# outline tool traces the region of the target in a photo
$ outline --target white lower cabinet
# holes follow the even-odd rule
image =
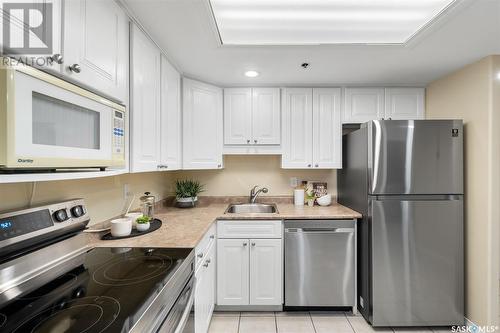
[[[249,304],[254,305],[277,305],[282,304],[282,278],[283,274],[282,269],[282,239],[251,239],[250,242],[250,295]]]
[[[215,224],[207,233],[196,248],[196,270],[195,275],[196,279],[195,296],[195,333],[206,333],[208,330],[215,305],[216,272],[216,256],[215,233]]]
[[[237,238],[231,239],[218,238],[217,243],[217,304],[224,306],[255,305],[280,305],[284,302],[282,292],[283,286],[283,249],[282,239]],[[218,227],[228,228],[229,221],[219,221]],[[242,233],[240,237],[252,236],[252,231],[247,228],[247,233]],[[231,222],[236,225],[242,222]],[[275,222],[281,225],[280,220]]]
[[[236,305],[249,304],[249,252],[248,239],[219,239],[217,242],[217,305]]]
[[[206,258],[200,268],[196,276],[195,303],[195,333],[206,333],[208,330],[215,304],[215,266],[216,262],[215,253],[215,246],[211,246],[211,248],[207,253]]]

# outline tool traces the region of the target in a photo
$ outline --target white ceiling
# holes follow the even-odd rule
[[[433,23],[429,28],[420,33],[405,46],[384,45],[324,45],[302,46],[221,46],[207,0],[122,0],[173,62],[187,76],[223,86],[273,85],[278,86],[322,85],[413,85],[422,86],[465,65],[491,54],[500,54],[500,0],[463,0]],[[248,78],[243,75],[246,70],[256,70],[261,74],[256,78]],[[306,71],[299,66],[304,62],[309,62],[310,66]]]

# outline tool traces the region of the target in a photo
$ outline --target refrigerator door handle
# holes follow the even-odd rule
[[[406,201],[440,201],[463,200],[463,195],[459,194],[444,194],[442,195],[372,195],[368,196],[373,200],[381,201],[385,200]]]

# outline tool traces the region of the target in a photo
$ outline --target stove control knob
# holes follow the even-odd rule
[[[84,215],[84,211],[82,206],[80,205],[79,205],[71,208],[71,213],[73,217],[78,218]]]
[[[66,210],[67,209],[61,209],[54,212],[53,216],[57,223],[58,222],[63,222],[67,220],[69,218],[67,213]]]

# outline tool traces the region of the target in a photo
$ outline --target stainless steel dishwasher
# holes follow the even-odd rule
[[[285,306],[292,307],[353,307],[355,303],[355,224],[354,220],[286,220],[284,224],[285,228]]]

